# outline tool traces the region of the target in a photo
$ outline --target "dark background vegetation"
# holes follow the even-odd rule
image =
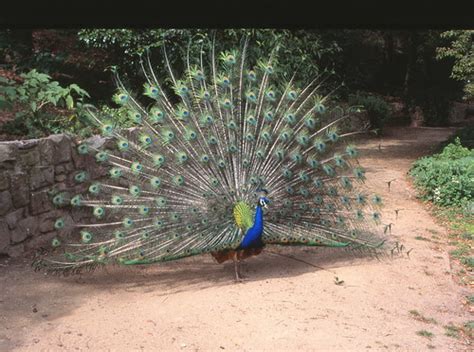
[[[378,115],[386,114],[384,102],[395,97],[404,103],[406,116],[416,107],[422,108],[426,126],[439,126],[448,124],[448,113],[453,101],[472,97],[473,53],[472,39],[474,31],[458,30],[452,31],[430,30],[343,30],[327,29],[305,30],[259,29],[215,30],[217,50],[230,49],[238,46],[244,34],[250,38],[249,58],[255,61],[260,57],[266,57],[277,44],[278,66],[282,73],[290,75],[297,70],[297,78],[306,81],[325,69],[334,71],[334,76],[326,87],[330,88],[344,82],[344,86],[337,91],[336,99],[370,105]],[[200,50],[202,43],[207,43],[215,31],[203,29],[48,29],[36,30],[5,29],[0,31],[0,84],[1,133],[11,137],[36,136],[65,131],[85,134],[85,121],[80,108],[86,102],[107,110],[107,105],[114,107],[110,99],[115,89],[111,71],[112,67],[118,67],[121,75],[130,86],[141,88],[143,81],[139,65],[139,55],[149,49],[159,77],[165,74],[161,49],[165,44],[171,62],[180,72],[189,42],[192,55]],[[37,96],[25,96],[18,102],[23,91],[4,91],[10,87],[16,87],[26,80],[21,75],[33,70],[50,75],[50,81],[57,81],[64,91],[55,90],[56,97],[42,109],[32,110],[32,102]],[[30,111],[22,116],[17,115],[23,104],[28,104]],[[71,83],[81,88],[86,92],[70,90]],[[53,120],[52,115],[61,117]]]

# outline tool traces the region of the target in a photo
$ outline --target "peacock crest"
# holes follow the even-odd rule
[[[157,78],[149,58],[141,61],[145,80],[142,96],[130,93],[117,75],[117,93],[112,97],[115,103],[126,108],[137,128],[126,130],[120,128],[113,116],[102,116],[95,110],[90,110],[90,116],[104,135],[113,141],[115,147],[106,149],[84,144],[78,146],[79,154],[94,154],[97,162],[109,170],[107,179],[91,183],[84,194],[58,193],[53,200],[58,206],[69,203],[72,208],[87,207],[96,219],[84,224],[58,218],[55,225],[65,235],[52,241],[53,246],[65,249],[60,254],[46,257],[37,262],[37,268],[45,266],[50,270],[64,272],[108,263],[141,264],[172,260],[204,253],[225,253],[277,244],[342,247],[375,250],[381,246],[382,239],[375,235],[374,227],[380,220],[381,197],[367,193],[363,187],[364,171],[357,161],[358,150],[346,140],[356,132],[348,128],[353,109],[343,109],[331,103],[331,92],[324,94],[322,82],[326,79],[323,73],[304,86],[292,78],[285,82],[278,73],[277,64],[272,57],[253,63],[246,61],[246,42],[240,49],[216,54],[212,44],[208,54],[185,58],[186,70],[178,77],[164,52],[164,59],[170,75],[166,80]],[[271,202],[260,204],[259,191],[264,188]],[[87,182],[87,174],[83,172],[76,175],[76,182]],[[255,237],[246,248],[244,238],[251,235]]]

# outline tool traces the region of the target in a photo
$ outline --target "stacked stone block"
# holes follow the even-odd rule
[[[92,179],[99,179],[105,175],[106,170],[95,162],[94,156],[79,155],[76,150],[77,143],[74,138],[63,134],[50,136],[46,138],[22,141],[14,141],[0,142],[0,256],[5,255],[16,257],[21,255],[26,251],[49,246],[50,241],[58,234],[54,227],[54,221],[59,217],[71,217],[76,221],[85,220],[90,217],[90,213],[84,210],[73,210],[69,207],[57,208],[51,202],[50,192],[55,189],[73,194],[81,193],[87,188],[87,183],[77,184],[74,180],[74,175],[81,170],[86,170]],[[98,147],[105,143],[105,139],[96,136],[86,141]]]

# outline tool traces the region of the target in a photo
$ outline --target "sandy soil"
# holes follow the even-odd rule
[[[433,348],[438,351],[460,351],[469,350],[466,340],[445,336],[443,326],[449,323],[462,324],[473,319],[463,302],[469,290],[456,284],[447,253],[446,229],[437,225],[424,206],[418,201],[406,175],[411,162],[447,137],[453,130],[422,128],[415,129],[395,128],[381,140],[370,140],[360,144],[363,155],[360,161],[368,170],[368,184],[385,198],[384,222],[393,222],[392,234],[412,250],[411,255],[384,261],[354,258],[343,252],[310,248],[284,248],[281,253],[291,254],[325,269],[319,269],[289,259],[266,253],[247,260],[243,271],[249,278],[245,283],[234,283],[232,264],[218,265],[209,257],[199,257],[162,265],[126,268],[113,267],[91,274],[66,278],[51,277],[31,271],[28,260],[12,261],[0,267],[0,350],[36,351],[49,350],[104,350],[127,351],[131,350],[214,351],[236,350],[243,351],[266,350],[375,350],[418,351]],[[425,317],[435,319],[437,323],[426,323],[412,318],[409,310],[416,310]],[[418,241],[415,236],[431,238],[434,234],[440,237],[437,241]],[[435,335],[431,338],[416,335],[419,330],[428,330]],[[345,282],[336,286],[334,276]],[[394,179],[389,193],[386,182]],[[401,209],[396,220],[395,209]]]

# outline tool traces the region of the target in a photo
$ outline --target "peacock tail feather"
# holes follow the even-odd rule
[[[346,140],[356,132],[345,128],[353,110],[336,107],[330,100],[332,92],[323,95],[322,88],[327,76],[324,72],[306,85],[301,87],[292,77],[288,82],[281,79],[273,55],[254,64],[246,62],[247,41],[239,50],[217,53],[211,44],[208,56],[202,50],[199,57],[186,56],[186,71],[178,77],[164,51],[164,59],[170,75],[166,80],[158,80],[149,59],[142,60],[142,68],[146,81],[143,87],[144,98],[129,91],[117,75],[117,92],[113,98],[115,103],[126,108],[137,128],[122,130],[113,116],[102,116],[95,110],[90,110],[90,116],[104,135],[113,141],[116,147],[107,149],[85,144],[78,145],[79,154],[94,154],[97,162],[108,169],[107,179],[90,184],[86,193],[77,195],[57,194],[52,201],[59,206],[69,203],[72,208],[88,207],[96,220],[78,224],[63,218],[57,220],[55,227],[66,235],[54,239],[52,245],[61,249],[59,254],[45,257],[36,262],[37,267],[59,272],[77,271],[106,263],[143,264],[173,260],[193,255],[236,249],[253,223],[258,191],[265,188],[272,203],[264,210],[265,224],[262,240],[265,244],[345,247],[353,249],[376,250],[384,240],[376,234],[375,226],[380,222],[381,197],[367,193],[363,186],[365,170],[357,163],[358,150]],[[87,182],[88,174],[80,171],[75,178],[76,183]]]

